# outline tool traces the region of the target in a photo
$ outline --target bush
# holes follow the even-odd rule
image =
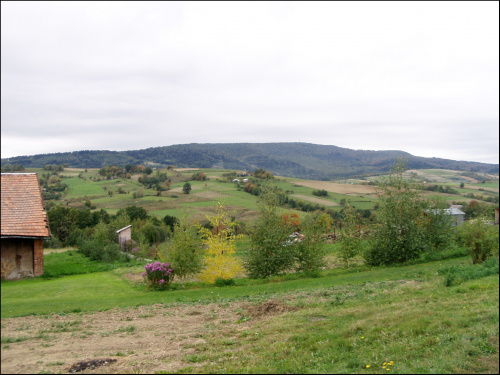
[[[155,225],[150,221],[148,221],[138,228],[137,233],[138,237],[142,239],[142,242],[149,244],[157,243],[159,242],[163,242],[169,237],[171,233],[170,228],[165,224],[159,225]]]
[[[458,230],[458,241],[468,248],[474,264],[483,262],[496,252],[498,255],[499,239],[499,227],[489,224],[485,218],[478,218],[463,223]]]
[[[130,261],[129,260],[130,258],[121,252],[120,246],[117,244],[111,244],[106,246],[105,246],[100,257],[100,259],[96,259],[96,260],[100,260],[107,263],[122,262]]]
[[[146,264],[145,270],[142,274],[148,287],[156,290],[160,290],[168,287],[173,280],[175,274],[174,269],[169,263],[165,263],[155,262]]]
[[[85,234],[84,230],[77,228],[71,232],[68,236],[66,240],[66,246],[75,246],[77,247],[81,245],[87,238]]]
[[[315,190],[311,193],[314,195],[319,196],[328,196],[328,192],[326,190],[322,189],[323,190]]]
[[[217,278],[214,283],[214,286],[219,287],[233,286],[235,285],[235,281],[233,278],[229,279]]]
[[[44,241],[44,248],[48,248],[46,249],[53,248],[60,248],[64,247],[63,245],[55,235],[51,235],[53,236],[49,239]]]
[[[117,262],[125,262],[129,261],[129,257],[122,253],[118,244],[108,244],[103,246],[99,241],[93,238],[83,241],[79,248],[79,252],[88,257],[90,260],[110,263]]]
[[[176,224],[177,226],[179,222],[179,220],[177,217],[169,215],[167,215],[163,217],[163,222],[170,228],[173,233]]]

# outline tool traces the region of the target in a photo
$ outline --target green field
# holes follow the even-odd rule
[[[71,168],[66,171],[60,172],[61,182],[68,185],[67,193],[54,203],[73,207],[82,207],[88,198],[97,210],[104,209],[112,214],[130,205],[134,205],[142,207],[152,214],[160,218],[166,215],[180,216],[183,212],[200,221],[206,221],[206,215],[212,212],[219,199],[240,217],[235,218],[246,221],[253,220],[257,211],[257,197],[242,190],[243,183],[239,186],[231,182],[225,182],[224,174],[233,171],[212,169],[186,170],[163,170],[172,181],[169,191],[163,191],[158,197],[156,190],[148,189],[137,181],[138,174],[131,179],[106,179],[98,174],[98,169],[81,169]],[[499,177],[488,175],[489,180],[483,183],[464,176],[461,171],[430,170],[418,170],[418,177],[433,183],[450,186],[457,190],[459,194],[448,194],[425,192],[426,196],[439,196],[451,204],[453,201],[468,202],[473,199],[493,197],[498,198]],[[378,197],[373,194],[346,194],[330,191],[327,196],[314,196],[314,183],[308,187],[293,183],[305,180],[283,177],[271,180],[270,185],[282,189],[292,199],[312,204],[318,203],[331,210],[338,211],[342,210],[342,202],[349,203],[360,209],[373,211]],[[191,176],[197,172],[202,172],[210,178],[205,181],[191,181]],[[190,194],[183,194],[182,187],[187,180],[193,188]],[[31,172],[37,172],[40,176],[48,172],[41,169],[30,169]],[[368,180],[347,180],[346,183],[366,183]],[[142,192],[142,197],[134,199],[133,194],[138,191]],[[465,182],[465,188],[459,188],[460,182]],[[318,190],[322,185],[322,181],[317,181]],[[466,197],[467,194],[474,194],[474,198]],[[289,208],[289,212],[300,212]],[[119,195],[119,189],[125,193]],[[377,180],[375,176],[368,179]]]
[[[15,324],[20,328],[7,336],[2,331],[2,359],[24,347],[38,347],[32,355],[59,347],[62,337],[74,337],[81,344],[104,337],[113,332],[103,326],[96,312],[109,310],[108,319],[112,316],[131,316],[138,306],[151,307],[140,319],[154,319],[157,310],[166,319],[183,306],[198,314],[181,318],[197,322],[201,313],[207,320],[196,344],[182,344],[182,337],[167,334],[157,337],[137,323],[124,321],[120,328],[123,338],[128,340],[127,351],[103,353],[118,359],[124,355],[135,363],[139,361],[146,371],[164,371],[164,362],[144,359],[148,352],[133,343],[147,336],[153,345],[161,345],[170,339],[185,346],[182,364],[176,367],[174,372],[187,373],[492,373],[498,373],[499,303],[499,279],[498,274],[484,276],[449,287],[445,286],[441,271],[453,267],[471,268],[469,257],[464,257],[411,265],[371,268],[360,266],[349,268],[335,267],[309,279],[302,275],[291,275],[261,280],[239,279],[234,287],[215,287],[195,282],[174,285],[173,289],[159,292],[147,291],[143,285],[132,281],[128,275],[141,272],[141,265],[99,272],[99,264],[93,265],[95,272],[49,279],[38,278],[15,281],[2,281],[1,310],[3,331]],[[71,257],[63,253],[47,256],[46,268],[51,271],[80,260],[76,254]],[[14,317],[38,315],[52,325],[48,335]],[[225,320],[210,324],[210,305],[238,313],[237,320]],[[70,347],[74,363],[78,360],[78,347]],[[63,350],[57,363],[68,364],[66,354]],[[254,314],[260,311],[267,311],[266,315]],[[43,366],[43,355],[38,365]],[[125,367],[126,372],[136,367]]]

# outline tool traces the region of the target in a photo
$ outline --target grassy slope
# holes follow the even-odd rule
[[[65,205],[68,201],[70,207],[82,207],[86,198],[90,198],[97,209],[104,209],[113,214],[119,209],[132,205],[144,207],[149,212],[161,218],[167,215],[180,216],[184,210],[195,219],[202,221],[206,220],[206,214],[211,213],[219,195],[223,195],[224,203],[237,213],[236,218],[245,221],[251,220],[255,215],[257,208],[257,197],[242,191],[238,191],[236,184],[217,181],[230,170],[202,169],[198,170],[211,178],[206,181],[189,181],[193,189],[190,195],[182,194],[182,187],[185,180],[189,179],[195,171],[166,172],[173,181],[170,191],[164,192],[157,198],[155,190],[147,189],[135,180],[139,176],[134,176],[129,180],[120,179],[96,181],[92,178],[99,177],[96,170],[89,169],[86,173],[82,170],[69,169],[61,174],[73,177],[61,179],[63,183],[68,184],[68,194],[56,203]],[[292,182],[301,180],[283,177],[271,183],[293,195],[299,195],[331,202],[338,205],[329,207],[335,210],[341,210],[340,201],[343,199],[361,209],[373,209],[377,197],[360,194],[349,195],[330,192],[327,197],[318,197],[312,194],[316,188],[296,185]],[[460,172],[436,170],[419,170],[422,176],[437,177],[442,180],[441,184],[450,185],[463,194],[470,193],[486,195],[499,195],[493,189],[498,189],[498,180],[482,184],[473,184],[468,181],[464,189],[459,189],[459,181],[455,180],[460,176]],[[457,195],[443,194],[431,192],[424,192],[427,197],[438,195],[449,201],[469,201],[472,199]],[[145,197],[134,199],[132,193],[142,188]],[[117,190],[121,187],[127,194],[118,194]],[[38,173],[47,173],[40,169],[29,169]],[[85,179],[75,177],[80,171]],[[487,189],[483,192],[476,189],[480,187]],[[108,195],[109,190],[113,192],[112,196]],[[318,182],[318,189],[322,182]]]
[[[65,311],[73,309],[79,309],[83,311],[108,309],[112,307],[154,303],[167,303],[187,301],[211,300],[215,297],[208,293],[206,288],[198,288],[186,290],[174,290],[158,293],[146,291],[143,286],[139,287],[129,284],[111,271],[87,274],[67,276],[55,279],[45,279],[41,278],[10,281],[2,281],[2,317],[7,317]],[[429,263],[425,265],[417,265],[398,267],[379,267],[371,270],[367,268],[355,270],[348,273],[337,270],[325,271],[325,277],[284,281],[279,283],[264,283],[260,280],[238,279],[238,286],[230,288],[213,288],[219,298],[238,298],[254,295],[289,292],[299,290],[311,290],[341,285],[394,280],[419,278],[423,273],[429,277],[444,265],[456,264],[466,262],[470,260],[462,258]],[[143,269],[139,266],[135,270],[138,274]]]
[[[62,277],[48,280],[38,278],[16,281],[2,282],[1,310],[2,318],[32,314],[62,313],[97,310],[160,303],[169,304],[214,302],[224,304],[234,300],[245,300],[257,305],[272,300],[294,307],[296,310],[261,321],[242,310],[241,321],[255,320],[255,325],[242,331],[215,330],[202,337],[205,343],[197,346],[195,352],[184,357],[187,365],[180,372],[221,373],[387,373],[494,373],[498,371],[498,338],[499,284],[498,275],[481,278],[452,287],[445,287],[437,271],[446,266],[471,263],[468,257],[408,266],[370,268],[338,269],[323,272],[324,277],[289,280],[281,278],[281,282],[265,282],[261,280],[238,280],[239,286],[221,288],[201,286],[192,289],[152,292],[127,281],[120,270]]]

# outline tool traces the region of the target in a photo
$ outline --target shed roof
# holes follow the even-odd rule
[[[37,175],[34,173],[1,173],[1,237],[50,237],[50,230]]]
[[[131,225],[129,225],[116,231],[116,233],[119,233],[133,226]]]
[[[453,207],[452,208],[442,209],[434,209],[428,210],[426,211],[431,212],[435,214],[438,212],[442,212],[441,211],[447,214],[455,216],[456,215],[465,215],[465,212],[464,212],[457,208]]]
[[[465,212],[461,211],[459,208],[453,207],[452,208],[446,209],[444,210],[448,213],[452,215],[465,215]]]

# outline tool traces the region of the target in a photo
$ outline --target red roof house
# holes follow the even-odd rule
[[[35,173],[1,173],[1,277],[7,279],[15,279],[30,276],[39,276],[43,274],[43,239],[51,237],[47,216],[43,202],[38,178]]]

